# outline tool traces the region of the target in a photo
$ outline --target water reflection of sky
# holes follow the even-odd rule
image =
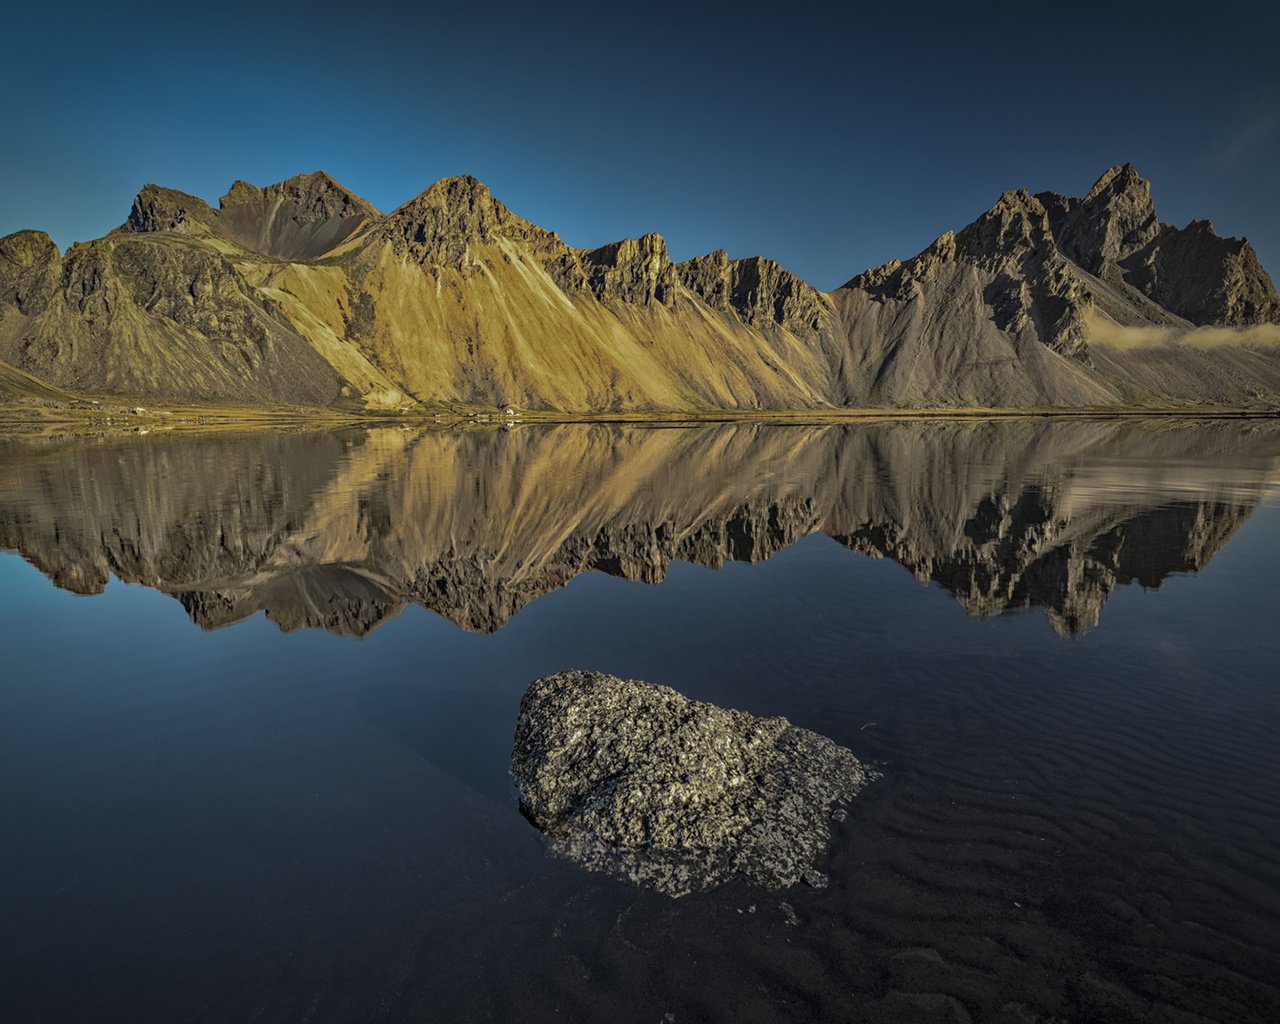
[[[812,1005],[859,1005],[892,990],[948,992],[963,984],[974,1015],[993,1015],[1012,998],[1043,1014],[1144,1006],[1250,1019],[1278,1006],[1276,956],[1262,939],[1280,904],[1280,767],[1271,738],[1280,721],[1276,688],[1280,506],[1264,497],[1198,572],[1174,572],[1156,591],[1126,584],[1111,591],[1097,628],[1063,640],[1037,610],[977,620],[939,583],[922,584],[890,558],[870,559],[820,533],[801,537],[757,564],[730,562],[718,570],[675,560],[658,586],[588,572],[536,599],[494,633],[470,632],[412,603],[359,641],[313,628],[284,633],[259,613],[230,628],[202,632],[167,593],[113,579],[98,597],[60,590],[18,554],[1,554],[0,816],[7,832],[0,861],[0,1017],[16,1019],[170,1021],[203,1004],[212,1019],[272,1018],[352,1019],[368,1004],[449,1018],[590,1013],[597,994],[655,1019],[696,989],[671,961],[695,959],[724,1007],[743,1018],[784,1019],[799,990]],[[884,766],[887,778],[857,803],[828,860],[831,889],[786,894],[799,926],[755,893],[730,888],[670,903],[550,859],[517,809],[507,770],[517,703],[529,679],[574,665],[668,684],[693,698],[793,720]],[[1174,955],[1188,963],[1183,987],[1142,988]],[[1063,979],[1089,975],[1107,983],[1089,1001]],[[943,962],[896,959],[903,948],[934,949]],[[964,967],[961,950],[985,948],[983,967]],[[804,971],[768,968],[795,955],[807,958]]]

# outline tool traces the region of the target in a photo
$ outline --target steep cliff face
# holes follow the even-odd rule
[[[762,329],[780,326],[800,336],[830,329],[834,320],[834,309],[828,297],[773,261],[760,257],[731,260],[723,249],[679,264],[676,269],[682,284],[714,309],[734,314],[748,325]]]
[[[1149,298],[1196,325],[1218,325],[1241,326],[1280,322],[1280,299],[1272,282],[1247,240],[1218,237],[1208,221],[1192,221],[1184,230],[1164,224],[1150,244],[1125,258],[1121,266],[1126,280]]]
[[[1065,257],[1092,274],[1104,276],[1121,261],[1150,244],[1161,231],[1148,182],[1140,177],[1131,164],[1125,164],[1106,171],[1083,199],[1070,198],[1047,192],[1038,194],[1035,198],[1044,205],[1051,220],[1053,237]]]
[[[1084,199],[1072,199],[1045,192],[1038,196],[1050,213],[1053,236],[1064,255],[1084,269],[1118,286],[1129,285],[1170,313],[1193,324],[1239,326],[1280,321],[1280,299],[1248,240],[1218,237],[1208,221],[1192,221],[1184,230],[1158,221],[1149,184],[1128,164],[1107,171]]]
[[[613,299],[643,306],[657,303],[667,306],[673,305],[677,297],[675,269],[670,259],[665,241],[659,234],[649,234],[637,239],[627,239],[579,253],[584,272],[586,285],[599,299]]]

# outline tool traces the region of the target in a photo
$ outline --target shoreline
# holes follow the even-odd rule
[[[598,412],[523,410],[510,414],[496,410],[480,411],[470,408],[383,411],[314,407],[247,407],[188,404],[149,406],[105,399],[53,405],[21,403],[0,406],[0,436],[29,436],[33,434],[90,435],[234,429],[327,429],[393,427],[456,429],[509,428],[526,425],[599,424],[670,426],[741,423],[745,424],[811,426],[874,422],[1002,420],[1013,419],[1280,419],[1280,409],[1212,406],[979,407],[795,409],[783,410],[739,409]]]

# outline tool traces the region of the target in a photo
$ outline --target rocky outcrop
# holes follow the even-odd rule
[[[554,852],[585,866],[677,898],[739,877],[767,889],[781,889],[803,880],[821,888],[827,880],[815,865],[830,841],[832,808],[853,798],[878,776],[846,749],[783,718],[764,718],[691,700],[669,688],[594,672],[568,671],[533,681],[522,697],[510,765],[526,817],[549,837]]]
[[[1053,237],[1064,256],[1092,274],[1105,277],[1107,271],[1151,243],[1160,231],[1149,183],[1140,177],[1130,163],[1106,171],[1083,199],[1069,198],[1046,192],[1035,196],[1045,207],[1051,220]]]
[[[45,232],[22,231],[0,239],[0,314],[6,306],[12,306],[22,316],[36,316],[44,311],[60,280],[62,268],[61,252]]]
[[[568,254],[568,248],[553,234],[516,215],[494,197],[489,188],[470,175],[442,179],[388,215],[373,231],[372,239],[389,241],[397,253],[404,254],[429,271],[438,266],[461,271],[478,272],[483,257],[476,248],[499,245],[502,241],[528,247],[545,259],[556,260]]]
[[[600,299],[614,299],[638,305],[660,304],[672,305],[676,297],[676,278],[675,269],[669,257],[665,241],[660,235],[651,233],[638,239],[626,239],[597,248],[582,251],[578,254],[585,273],[587,287]]]
[[[195,235],[201,235],[215,232],[219,214],[203,200],[193,195],[147,183],[135,198],[129,216],[115,233],[139,233],[172,232]]]
[[[827,297],[775,262],[761,257],[731,260],[723,249],[695,258],[676,265],[681,283],[714,309],[735,314],[746,324],[759,328],[781,326],[799,335],[829,327],[833,310]]]
[[[1192,221],[1184,230],[1165,224],[1149,245],[1125,258],[1122,267],[1125,280],[1159,305],[1195,324],[1241,326],[1280,322],[1280,297],[1248,240],[1218,237],[1208,221]]]

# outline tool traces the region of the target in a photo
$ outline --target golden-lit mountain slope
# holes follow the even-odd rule
[[[807,407],[829,405],[827,342],[835,338],[833,307],[827,298],[768,261],[673,264],[656,234],[591,250],[578,250],[514,214],[473,178],[444,179],[384,218],[324,175],[311,175],[257,192],[238,182],[216,211],[192,196],[150,186],[141,192],[125,225],[105,238],[73,247],[63,259],[46,236],[31,232],[0,241],[23,297],[6,305],[0,320],[0,356],[49,381],[82,388],[148,395],[330,403],[344,394],[378,407],[449,403],[570,410]]]
[[[0,360],[54,387],[138,397],[403,409],[456,406],[580,412],[863,407],[1082,406],[1189,404],[1273,405],[1280,401],[1280,301],[1247,242],[1218,238],[1204,222],[1180,230],[1157,221],[1147,183],[1128,167],[1111,169],[1083,199],[1013,191],[959,234],[948,232],[918,257],[867,271],[828,296],[763,257],[732,260],[722,251],[675,264],[658,234],[582,250],[511,212],[473,177],[445,178],[386,216],[320,171],[263,188],[236,181],[217,207],[183,193],[148,184],[117,231],[61,253],[46,234],[25,231],[0,239]]]

